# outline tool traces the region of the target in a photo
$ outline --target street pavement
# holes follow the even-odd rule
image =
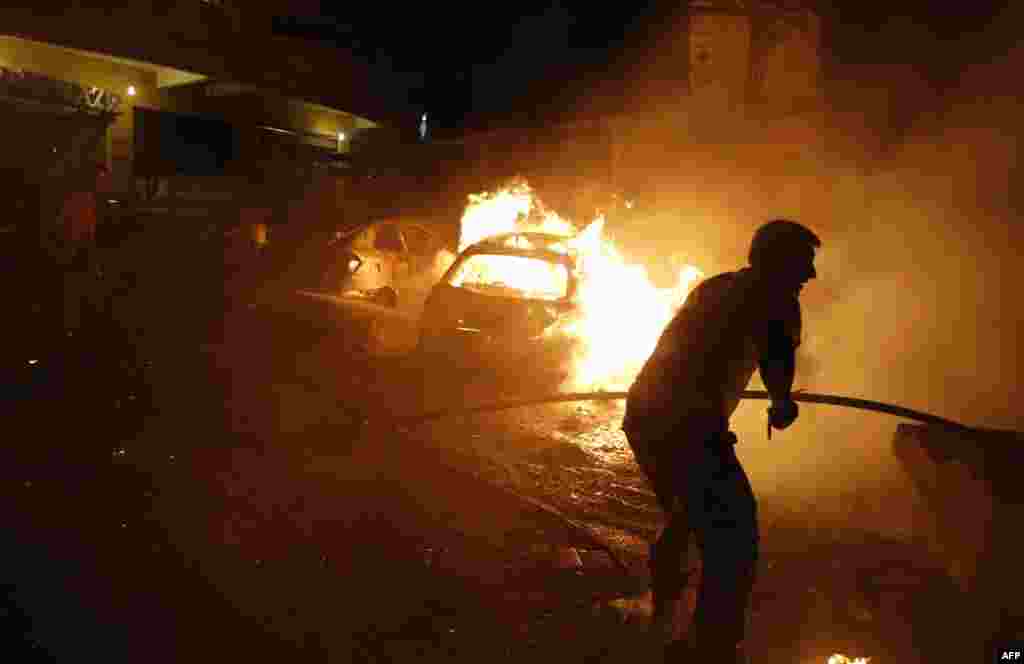
[[[645,545],[661,518],[618,433],[618,407],[563,405],[398,428],[387,416],[556,388],[529,371],[498,373],[424,365],[412,357],[372,357],[361,351],[352,327],[316,328],[238,306],[198,334],[176,335],[173,328],[136,345],[92,346],[39,362],[50,388],[7,407],[3,500],[7,632],[22,661],[336,661],[613,661],[660,661],[645,635]],[[765,552],[753,609],[750,645],[759,662],[824,662],[832,652],[872,656],[874,662],[959,662],[958,646],[971,650],[959,592],[912,542],[891,542],[864,532],[823,533],[769,505],[763,507]],[[870,583],[884,562],[890,571],[887,583]]]

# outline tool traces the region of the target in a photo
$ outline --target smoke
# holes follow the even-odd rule
[[[797,388],[890,402],[978,426],[1024,430],[1024,411],[1019,404],[1020,339],[1024,337],[1021,308],[1014,299],[1013,285],[1021,282],[1024,229],[1020,220],[1022,197],[1016,161],[1024,115],[1020,95],[1011,93],[1024,58],[1024,47],[1017,47],[992,61],[965,69],[957,87],[942,97],[925,85],[900,84],[888,97],[876,94],[877,106],[860,119],[838,107],[810,130],[794,154],[780,154],[780,148],[742,136],[745,143],[708,150],[691,143],[671,168],[661,168],[639,127],[632,161],[648,161],[646,195],[639,197],[636,219],[610,226],[629,258],[654,266],[677,253],[710,275],[742,266],[753,229],[770,218],[789,217],[811,226],[824,241],[817,261],[819,278],[803,291],[804,339],[800,352]],[[890,450],[898,420],[882,415],[806,404],[796,425],[766,441],[764,402],[743,403],[732,422],[743,443],[738,448],[758,493],[768,501],[802,506],[809,517],[891,532],[917,533],[923,507]],[[896,111],[907,128],[900,142],[881,151],[861,147],[885,145],[879,133],[887,126],[873,117]]]
[[[1020,339],[1024,337],[1021,310],[1013,300],[1011,285],[1020,281],[1023,231],[1019,216],[1020,202],[1014,186],[1016,149],[1022,134],[1020,97],[1002,93],[1014,81],[1011,72],[1024,63],[1024,48],[1018,48],[996,62],[968,70],[944,106],[924,113],[903,142],[871,169],[806,207],[832,210],[831,216],[807,217],[808,224],[820,231],[824,244],[818,263],[820,279],[804,291],[805,335],[796,387],[892,402],[978,426],[1024,430],[1019,398]],[[851,495],[857,494],[860,525],[883,530],[915,532],[922,507],[889,450],[896,419],[808,405],[800,422],[766,446],[763,411],[747,404],[736,418],[741,437],[755,443],[743,449],[756,485],[770,495],[800,501],[817,513],[850,508]]]
[[[607,231],[629,261],[643,264],[662,287],[674,272],[668,263],[690,263],[710,275],[744,266],[749,239],[758,225],[776,216],[796,219],[818,232],[824,243],[818,262],[819,279],[804,290],[804,336],[796,387],[894,403],[983,427],[1024,429],[1024,410],[1019,405],[1020,343],[1024,326],[1012,287],[1021,281],[1022,197],[1016,158],[1022,131],[1018,72],[1024,63],[1024,48],[1015,47],[999,56],[964,68],[957,84],[943,93],[911,67],[873,65],[848,84],[836,75],[826,96],[835,106],[820,116],[810,113],[743,123],[670,105],[646,119],[641,115],[615,122],[615,136],[622,151],[613,178],[633,207],[609,213]],[[815,517],[853,518],[858,526],[914,533],[921,508],[912,487],[890,451],[897,418],[824,406],[803,406],[799,422],[767,442],[763,401],[742,404],[733,422],[742,442],[739,449],[758,493],[768,500],[800,504]],[[716,121],[730,130],[712,130]],[[1002,21],[1007,32],[1017,23]]]

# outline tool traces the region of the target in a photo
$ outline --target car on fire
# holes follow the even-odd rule
[[[419,310],[440,270],[437,266],[445,248],[439,233],[426,222],[422,223],[414,219],[389,218],[364,224],[345,232],[339,232],[331,244],[328,259],[321,274],[320,287],[321,292],[349,298],[356,298],[383,306]]]
[[[463,250],[431,291],[424,306],[420,327],[419,348],[425,354],[455,357],[469,353],[496,351],[511,355],[538,349],[557,332],[559,326],[571,321],[579,311],[578,294],[581,266],[579,254],[570,244],[571,237],[546,233],[514,232],[489,237]]]

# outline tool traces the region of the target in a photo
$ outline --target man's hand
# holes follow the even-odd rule
[[[791,399],[783,401],[774,402],[768,410],[770,428],[781,430],[787,429],[797,418],[799,413],[798,404]]]

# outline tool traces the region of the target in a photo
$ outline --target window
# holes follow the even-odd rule
[[[467,258],[451,277],[449,282],[452,286],[465,288],[479,293],[499,296],[532,298],[548,300],[557,300],[568,296],[569,275],[565,265],[531,257],[507,255],[477,254]]]
[[[376,235],[375,248],[380,251],[388,251],[399,252],[404,250],[404,245],[400,234],[398,228],[395,224],[387,224],[378,227]]]

